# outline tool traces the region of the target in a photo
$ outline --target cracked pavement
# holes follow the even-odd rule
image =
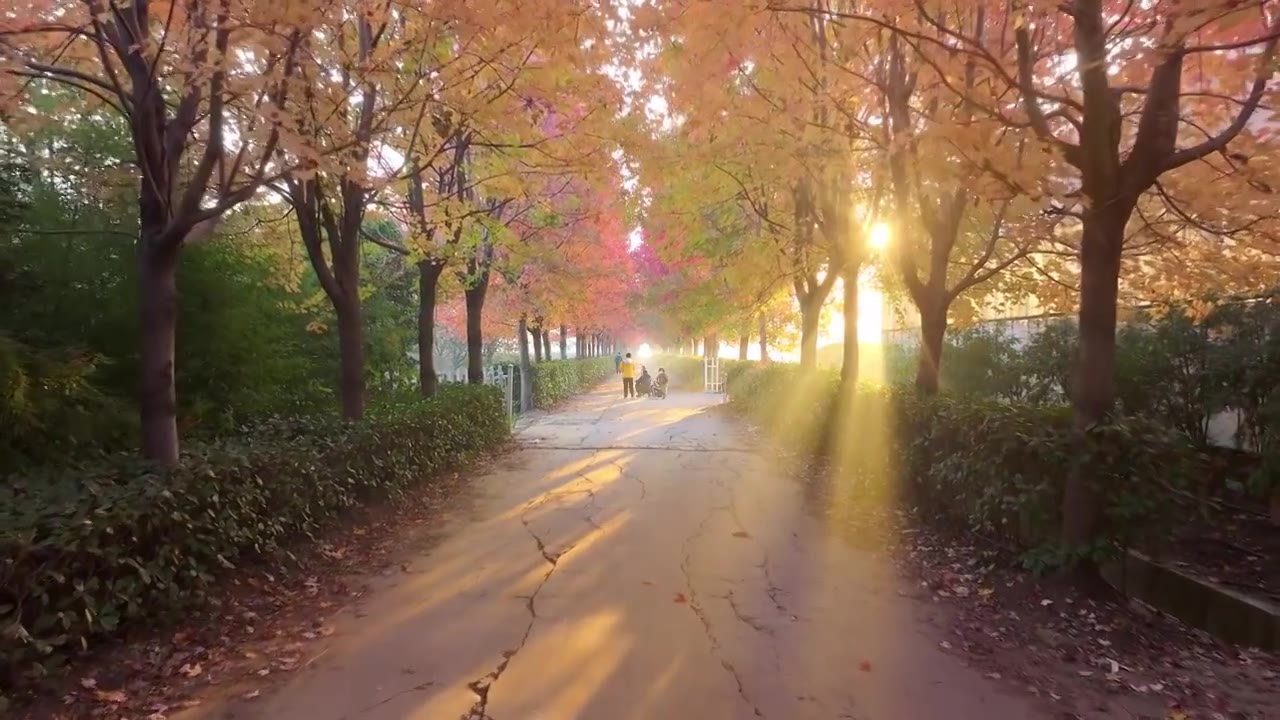
[[[324,654],[281,686],[252,701],[204,707],[190,717],[269,718],[276,720],[458,720],[803,719],[1048,718],[1053,714],[1028,696],[985,676],[939,646],[947,637],[929,618],[934,610],[899,579],[889,558],[856,550],[828,532],[805,504],[801,491],[729,416],[709,411],[719,397],[675,392],[666,400],[621,400],[611,385],[524,425],[517,434],[520,447],[477,481],[479,500],[469,516],[451,518],[440,542],[410,559],[405,573],[379,579],[361,601],[338,617]]]

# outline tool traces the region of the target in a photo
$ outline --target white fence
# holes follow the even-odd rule
[[[1074,318],[1066,315],[1046,314],[1047,315],[1013,317],[979,321],[972,326],[985,330],[1002,332],[1020,344],[1028,342],[1043,330],[1050,323],[1064,319],[1074,322]],[[1240,410],[1226,409],[1207,418],[1206,431],[1209,442],[1220,447],[1241,449],[1238,434],[1241,418]],[[920,329],[916,327],[902,327],[883,330],[882,335],[884,345],[903,348],[918,348],[920,343]]]

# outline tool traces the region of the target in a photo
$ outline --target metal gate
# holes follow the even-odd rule
[[[723,379],[720,373],[719,360],[718,356],[707,356],[704,360],[704,392],[711,393],[724,393],[724,384]]]

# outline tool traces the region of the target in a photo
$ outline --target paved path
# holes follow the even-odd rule
[[[711,396],[675,393],[667,400],[620,400],[612,391],[592,394],[521,429],[521,447],[483,480],[478,514],[410,564],[409,573],[372,592],[357,611],[340,618],[328,651],[285,685],[250,702],[201,712],[207,716],[285,720],[575,720],[711,720],[761,717],[782,720],[1021,719],[1051,716],[939,648],[940,631],[919,617],[927,609],[899,594],[900,584],[888,560],[857,551],[827,534],[805,509],[799,486],[777,473],[729,418],[710,410]]]

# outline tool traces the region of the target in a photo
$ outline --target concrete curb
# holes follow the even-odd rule
[[[1160,563],[1132,549],[1123,559],[1108,564],[1101,569],[1104,579],[1128,597],[1135,598],[1172,615],[1193,626],[1231,643],[1273,651],[1280,650],[1280,605],[1261,598],[1249,596],[1227,587]]]

